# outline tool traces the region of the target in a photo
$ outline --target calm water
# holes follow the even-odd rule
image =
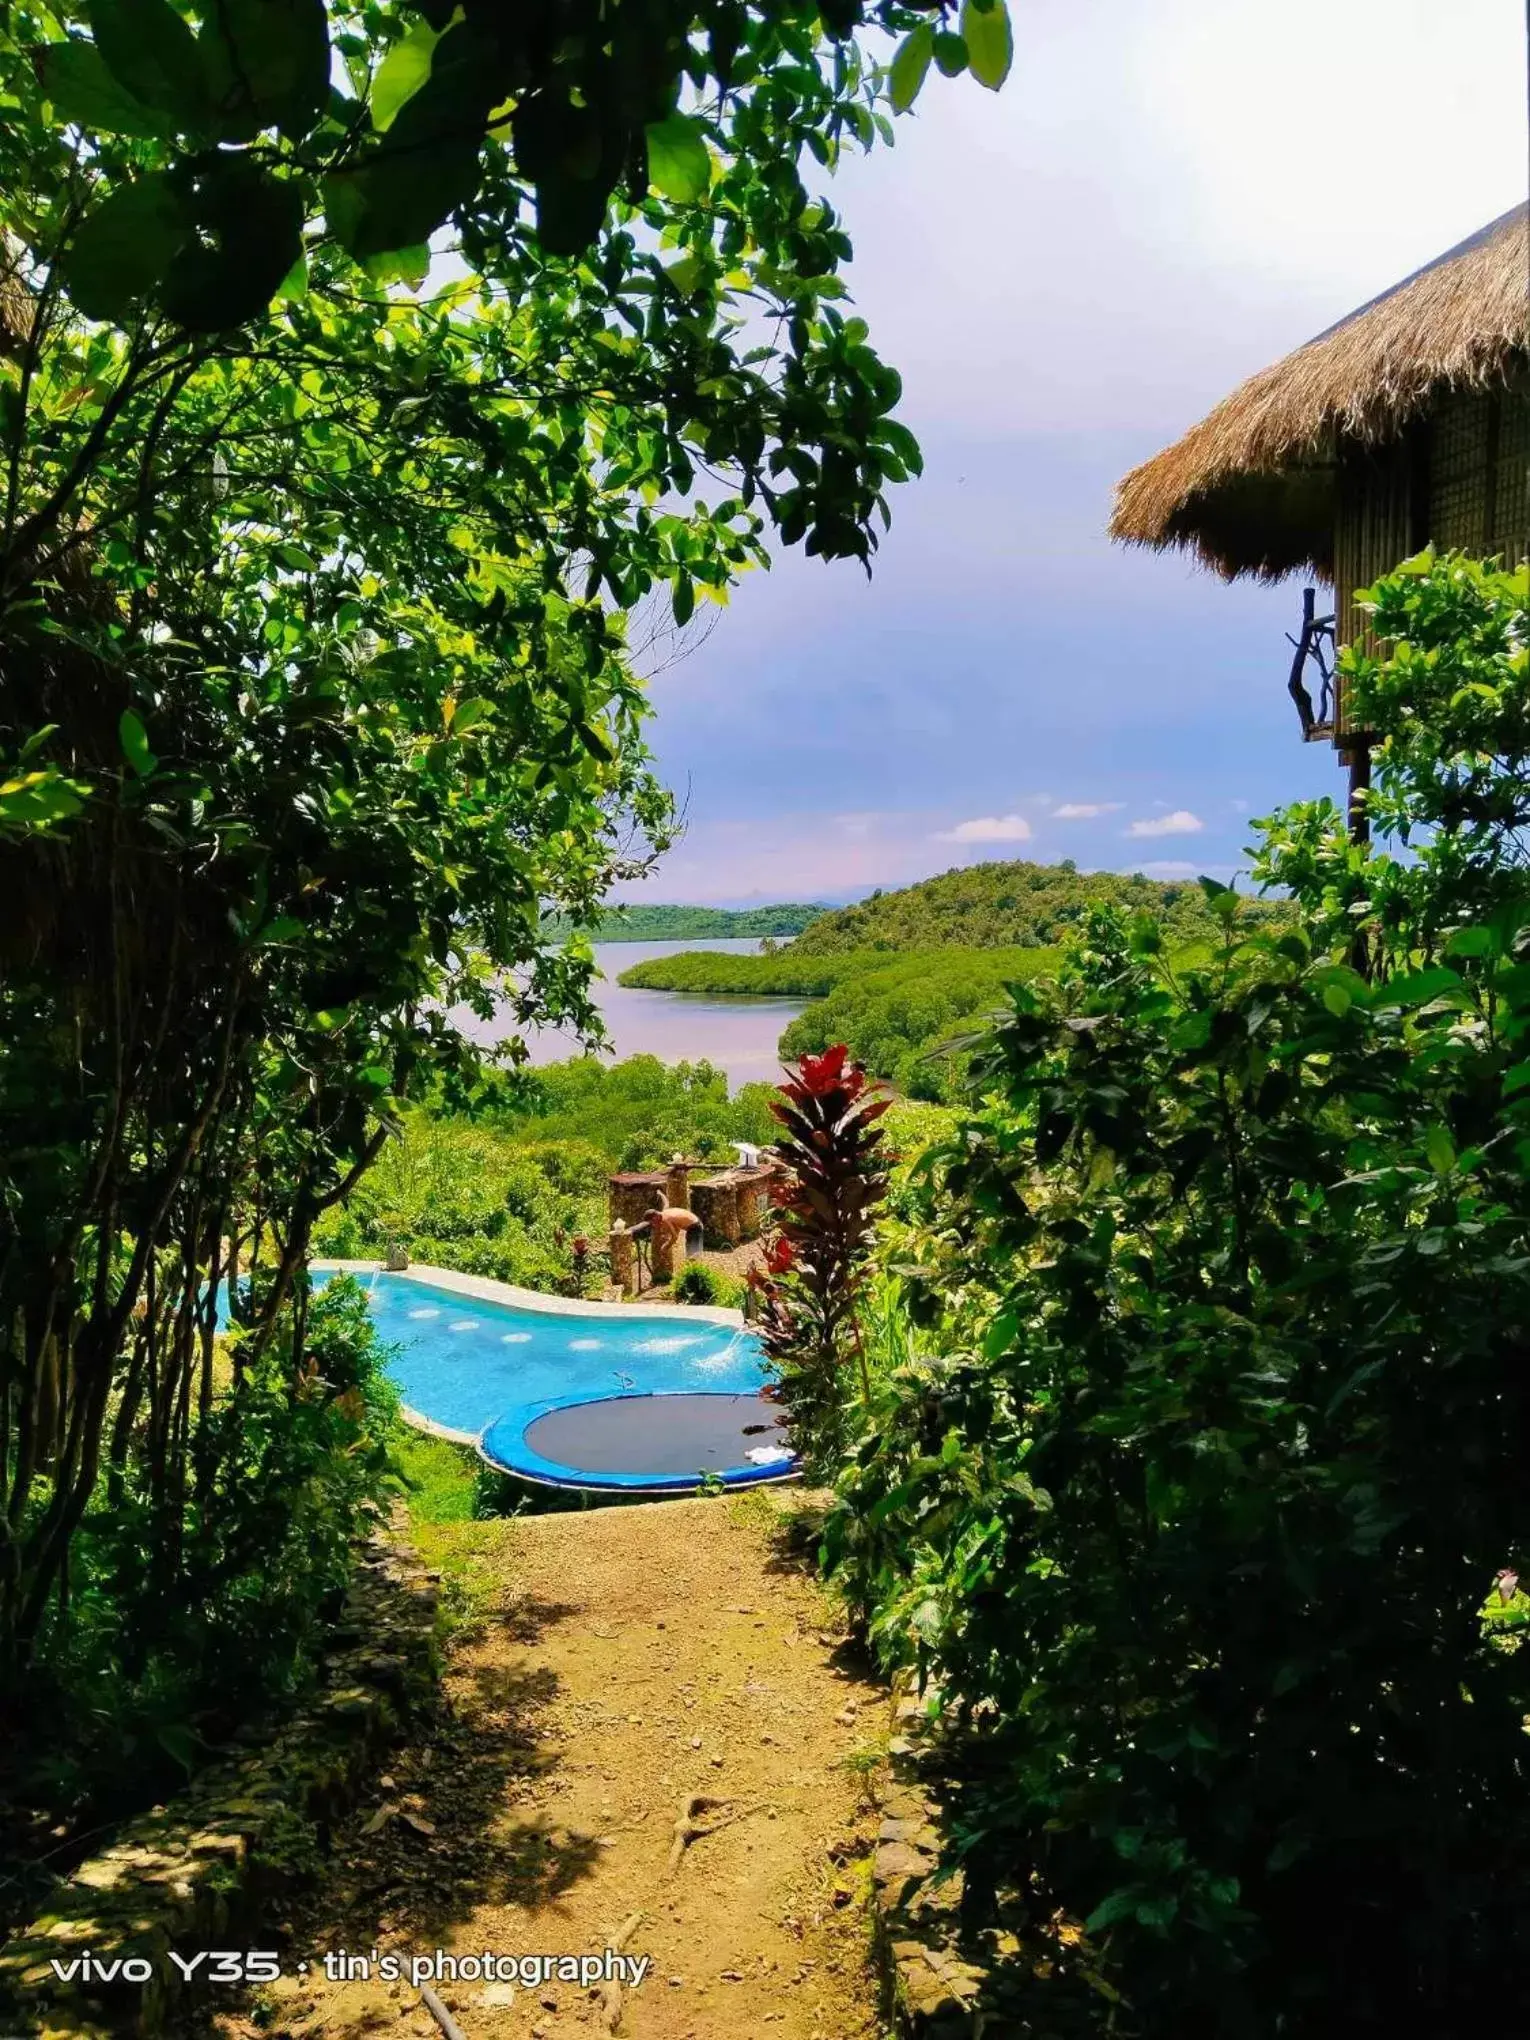
[[[625,988],[615,982],[619,973],[643,960],[697,950],[755,954],[761,948],[758,938],[678,941],[654,941],[596,945],[595,954],[601,973],[595,993],[618,1058],[647,1052],[669,1062],[706,1059],[726,1073],[733,1088],[745,1082],[779,1080],[778,1037],[803,1008],[806,1001],[788,998],[726,998]],[[530,1062],[542,1065],[580,1052],[578,1042],[558,1030],[532,1036]],[[500,1031],[458,1011],[453,1017],[475,1039],[493,1041]]]

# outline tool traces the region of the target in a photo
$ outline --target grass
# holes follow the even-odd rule
[[[395,1455],[406,1484],[406,1503],[412,1524],[417,1526],[473,1521],[479,1462],[472,1450],[404,1425]]]

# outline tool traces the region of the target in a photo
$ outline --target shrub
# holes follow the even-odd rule
[[[396,1398],[363,1292],[344,1277],[328,1285],[307,1304],[301,1372],[293,1382],[284,1342],[272,1342],[211,1409],[199,1480],[180,1500],[179,1523],[168,1528],[142,1461],[131,1459],[88,1515],[77,1543],[68,1621],[53,1632],[29,1700],[36,1723],[47,1723],[53,1776],[40,1782],[60,1796],[92,1795],[101,1811],[168,1789],[236,1727],[301,1689],[311,1675],[319,1634],[349,1580],[357,1541],[395,1487]],[[160,1557],[168,1542],[174,1552],[174,1570]]]
[[[670,1287],[673,1300],[696,1305],[710,1305],[736,1309],[742,1306],[746,1285],[738,1278],[702,1262],[688,1262]]]
[[[698,1305],[713,1305],[718,1303],[721,1285],[717,1272],[703,1263],[693,1262],[686,1264],[671,1286],[671,1294],[675,1301]]]
[[[839,1043],[820,1056],[803,1056],[773,1107],[782,1130],[774,1151],[791,1172],[776,1192],[779,1229],[768,1250],[765,1275],[755,1278],[763,1296],[759,1330],[781,1394],[790,1409],[793,1442],[805,1465],[814,1471],[833,1465],[847,1431],[846,1377],[852,1358],[864,1401],[870,1401],[869,1372],[857,1312],[867,1280],[874,1224],[889,1181],[878,1122],[892,1101],[869,1088],[865,1072]]]
[[[1523,1328],[1530,1319],[1530,889],[1499,818],[1522,797],[1521,745],[1499,741],[1496,791],[1477,724],[1492,693],[1495,743],[1526,711],[1527,579],[1425,558],[1373,591],[1378,626],[1402,637],[1366,674],[1382,730],[1372,811],[1386,833],[1430,832],[1411,863],[1352,846],[1329,803],[1267,824],[1264,871],[1295,894],[1300,923],[1279,934],[1250,927],[1231,893],[1204,887],[1223,936],[1194,968],[1166,966],[1156,929],[1099,913],[1075,937],[1059,980],[1018,993],[959,1137],[930,1172],[906,1298],[941,1360],[907,1356],[887,1374],[829,1526],[828,1552],[885,1658],[939,1678],[952,1787],[950,1833],[975,1918],[1000,1883],[1085,1922],[1094,1969],[1145,2036],[1518,2031],[1530,2006],[1521,1888],[1530,1863],[1529,1666],[1515,1643],[1517,1584],[1530,1533],[1523,1469],[1530,1425]]]

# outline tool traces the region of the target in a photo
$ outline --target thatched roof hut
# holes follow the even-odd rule
[[[1236,389],[1176,443],[1133,471],[1119,485],[1110,534],[1125,542],[1188,550],[1223,576],[1272,580],[1304,570],[1336,587],[1336,640],[1346,644],[1363,628],[1353,594],[1427,542],[1522,558],[1530,545],[1530,209],[1521,204]],[[1341,703],[1324,733],[1346,738]]]
[[[1530,352],[1530,208],[1522,204],[1366,304],[1274,365],[1252,376],[1172,446],[1128,474],[1119,486],[1110,532],[1117,539],[1160,547],[1186,547],[1226,578],[1249,574],[1271,580],[1305,568],[1331,579],[1334,569],[1335,484],[1340,442],[1371,449],[1396,440],[1446,392],[1485,393],[1514,381]]]

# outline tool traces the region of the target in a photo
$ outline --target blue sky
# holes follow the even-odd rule
[[[851,166],[831,191],[857,243],[851,286],[877,347],[905,376],[903,416],[925,448],[925,479],[897,492],[871,583],[855,567],[788,556],[745,580],[704,640],[652,679],[659,767],[686,805],[687,835],[635,897],[703,901],[852,897],[982,858],[1020,856],[1166,875],[1237,870],[1253,815],[1342,785],[1331,750],[1301,744],[1284,680],[1299,587],[1229,587],[1180,558],[1128,552],[1105,541],[1113,484],[1250,374],[1525,196],[1525,14],[1516,0],[1269,0],[1009,0],[1017,28],[1016,70],[1001,96],[933,76],[893,149]]]

